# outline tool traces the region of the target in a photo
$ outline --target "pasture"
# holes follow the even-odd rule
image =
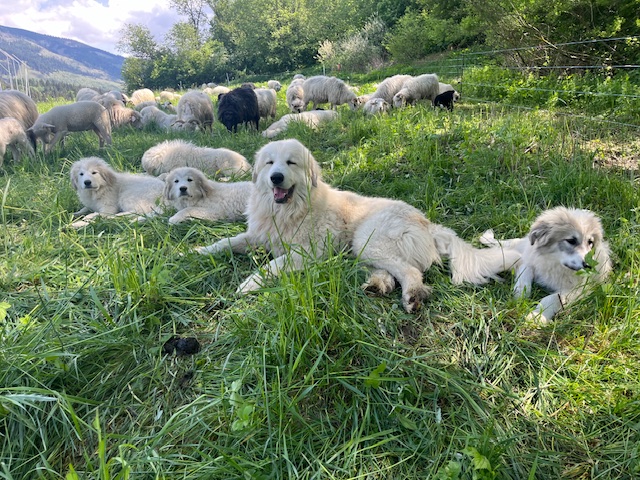
[[[169,226],[166,214],[136,225],[125,218],[102,219],[82,229],[71,229],[71,214],[81,207],[69,179],[70,165],[81,157],[99,155],[117,169],[141,173],[140,160],[145,150],[166,139],[183,138],[202,146],[227,147],[250,158],[268,140],[246,128],[232,134],[216,121],[213,133],[114,130],[112,146],[100,150],[94,133],[73,133],[53,155],[15,164],[7,159],[0,173],[0,373],[0,478],[87,479],[412,479],[620,479],[640,476],[640,256],[637,128],[548,111],[464,101],[451,112],[435,110],[425,103],[372,117],[339,106],[340,116],[316,130],[295,124],[277,138],[297,137],[322,165],[324,179],[333,186],[362,194],[403,199],[474,245],[484,229],[493,228],[497,237],[523,236],[542,209],[562,205],[591,209],[600,216],[614,255],[614,275],[605,284],[558,315],[552,324],[540,327],[524,320],[543,291],[527,301],[511,298],[512,274],[482,287],[452,285],[446,266],[430,268],[424,276],[434,293],[416,315],[402,310],[399,288],[386,297],[370,296],[360,289],[366,274],[356,260],[340,250],[321,260],[308,259],[303,271],[287,274],[247,297],[234,294],[239,282],[267,262],[268,254],[199,256],[189,250],[244,231],[244,224],[195,221]],[[174,335],[198,338],[199,352],[181,356],[162,348]],[[287,112],[284,87],[278,94],[278,118]],[[372,84],[362,84],[361,92],[374,91]]]

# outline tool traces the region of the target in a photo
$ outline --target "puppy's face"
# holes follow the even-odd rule
[[[109,184],[113,175],[111,168],[101,159],[96,157],[81,160],[75,163],[70,173],[73,188],[76,190],[97,190]]]
[[[560,208],[549,211],[535,222],[529,235],[530,242],[541,253],[552,256],[560,263],[571,270],[577,271],[592,267],[587,260],[587,255],[595,249],[603,241],[603,233],[599,219],[586,210],[576,210],[572,212],[567,209]]]
[[[185,200],[199,200],[205,196],[205,191],[203,187],[206,182],[206,178],[202,172],[194,168],[186,167],[182,167],[173,170],[168,174],[165,180],[165,188],[164,195],[166,199],[170,201],[182,199]]]
[[[278,204],[286,204],[298,198],[306,198],[308,194],[308,189],[317,186],[319,168],[317,163],[309,151],[298,141],[294,139],[288,139],[269,143],[260,149],[256,155],[256,160],[253,173],[253,180],[258,190],[262,192],[271,192],[273,196],[273,201]]]

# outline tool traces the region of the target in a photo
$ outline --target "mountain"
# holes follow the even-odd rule
[[[124,57],[109,53],[73,40],[55,37],[15,28],[0,26],[0,65],[4,63],[5,52],[27,63],[29,78],[61,80],[71,83],[83,84],[87,86],[121,81],[121,73]],[[6,69],[0,69],[0,76],[5,77]]]

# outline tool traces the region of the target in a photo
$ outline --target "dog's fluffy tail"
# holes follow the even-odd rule
[[[432,231],[438,252],[441,256],[448,257],[452,276],[452,283],[457,284],[467,282],[479,285],[484,284],[492,279],[499,280],[498,274],[511,268],[521,256],[516,250],[505,249],[500,246],[495,246],[488,248],[476,248],[459,238],[453,230],[440,225],[433,225]]]

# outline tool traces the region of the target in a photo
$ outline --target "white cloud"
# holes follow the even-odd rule
[[[43,34],[72,39],[115,54],[122,54],[114,49],[120,37],[120,32],[125,23],[139,23],[148,27],[158,42],[162,42],[166,33],[180,18],[175,11],[170,10],[168,0],[74,0],[70,2],[66,0],[17,0],[13,2],[0,2],[0,25],[23,29]]]

